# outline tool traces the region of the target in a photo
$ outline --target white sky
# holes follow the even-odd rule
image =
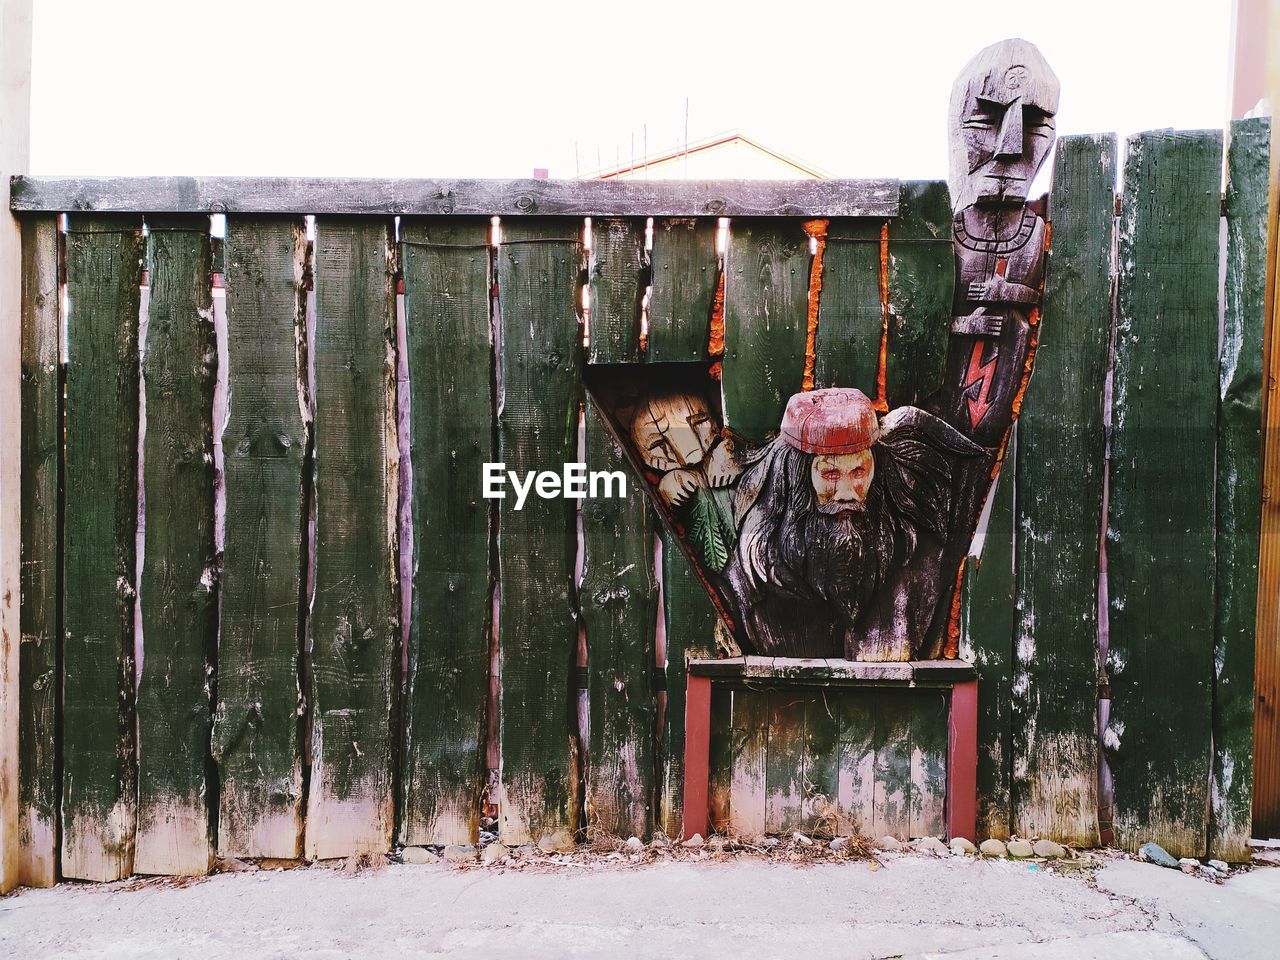
[[[675,147],[683,135],[685,97],[690,99],[690,140],[733,129],[845,177],[945,178],[945,117],[951,80],[980,47],[1010,35],[1036,42],[1062,81],[1058,133],[1222,126],[1227,116],[1230,0],[1006,0],[1000,4],[936,0],[721,2],[646,0],[632,4],[567,0],[450,0],[446,3],[369,0],[299,3],[276,0],[35,0],[31,171],[36,174],[234,174],[468,177],[528,176],[536,166],[562,177],[575,175],[575,140],[582,173],[630,156],[642,154],[646,124],[650,153]]]

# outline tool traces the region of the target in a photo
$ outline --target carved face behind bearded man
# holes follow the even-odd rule
[[[794,395],[788,404],[779,437],[754,456],[742,476],[737,495],[738,542],[726,575],[753,653],[771,656],[846,657],[863,613],[917,553],[923,539],[939,545],[949,516],[952,471],[955,460],[981,451],[941,419],[911,406],[897,409],[879,422],[869,398],[856,389],[829,389]]]

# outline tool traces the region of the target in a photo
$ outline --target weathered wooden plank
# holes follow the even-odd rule
[[[731,835],[744,838],[753,838],[765,834],[768,825],[767,784],[767,757],[769,692],[764,689],[736,688],[733,693],[730,729],[728,790],[729,794],[727,830]]]
[[[593,238],[590,267],[590,312],[588,362],[617,363],[636,362],[642,359],[641,342],[642,307],[648,281],[649,265],[645,245],[645,220],[633,218],[606,218],[593,220],[592,228]]]
[[[208,776],[212,702],[210,684],[217,642],[216,568],[214,518],[213,402],[216,356],[212,295],[212,258],[208,216],[149,217],[148,267],[150,287],[142,367],[146,424],[143,451],[143,480],[146,523],[140,590],[142,649],[138,690],[138,824],[135,872],[152,874],[195,875],[207,873],[213,862]]]
[[[1012,741],[1011,690],[1014,680],[1014,537],[1013,522],[1016,458],[1016,428],[1010,439],[995,487],[980,557],[969,555],[965,567],[960,624],[960,657],[973,661],[979,678],[978,751],[977,784],[978,796],[978,833],[983,837],[1008,838],[1012,831],[1011,785]]]
[[[316,223],[314,368],[315,372],[314,481],[316,509],[315,582],[310,621],[311,776],[306,807],[306,856],[321,859],[386,851],[390,847],[393,815],[391,709],[399,662],[397,518],[398,463],[395,342],[395,273],[392,222],[383,218],[318,218]]]
[[[668,181],[636,179],[579,180],[373,179],[186,177],[84,178],[18,177],[12,179],[11,210],[20,211],[179,212],[281,214],[410,214],[517,217],[526,215],[569,216],[737,217],[741,216],[818,217],[889,217],[898,213],[899,185],[895,179],[758,181],[754,180]]]
[[[1035,372],[1027,387],[1018,428],[1016,520],[1017,593],[1013,776],[1013,831],[1021,836],[1049,836],[1061,842],[1090,847],[1098,843],[1097,679],[1099,662],[1097,607],[1105,457],[1105,441],[1102,406],[1108,358],[1111,308],[1110,264],[1113,232],[1116,137],[1109,135],[1063,137],[1057,147],[1049,215],[1052,226],[1052,262],[1048,271]]]
[[[712,831],[726,833],[730,831],[733,761],[735,742],[733,723],[733,702],[736,692],[730,686],[711,684],[711,700],[708,777],[708,821]],[[676,838],[683,834],[669,832],[668,836]],[[683,739],[683,721],[680,727]],[[683,773],[683,763],[679,767]],[[680,817],[681,826],[684,820]]]
[[[808,237],[799,222],[773,222],[756,219],[733,220],[726,260],[725,325],[725,348],[722,386],[726,427],[751,443],[760,443],[777,433],[787,399],[801,389],[805,362],[810,255]]]
[[[648,314],[648,340],[646,358],[651,361],[702,361],[707,359],[711,316],[719,275],[719,255],[716,249],[716,238],[719,227],[717,218],[682,218],[655,220],[652,253],[652,291]]]
[[[711,655],[715,648],[715,632],[718,615],[703,585],[674,535],[664,528],[662,532],[662,598],[666,645],[665,683],[667,696],[659,764],[659,792],[658,805],[661,829],[670,837],[682,836],[682,801],[684,786],[684,727],[686,683],[686,663],[689,657]]]
[[[216,710],[211,742],[220,775],[218,853],[227,857],[298,857],[302,851],[302,766],[299,742],[300,690],[299,670],[302,549],[305,522],[303,468],[308,435],[304,414],[308,404],[305,371],[305,298],[306,234],[302,217],[228,217],[226,240],[226,294],[229,412],[222,440],[225,462],[226,528],[222,576]]]
[[[911,836],[911,794],[912,714],[910,697],[900,691],[882,690],[869,693],[874,718],[873,743],[875,754],[873,773],[874,781],[873,805],[870,835],[875,838],[890,835],[904,838]]]
[[[767,741],[765,748],[765,812],[766,832],[781,833],[812,830],[806,808],[807,756],[806,701],[812,697],[812,691],[783,688],[774,688],[768,692],[766,713]]]
[[[1213,721],[1213,770],[1208,854],[1228,861],[1248,861],[1252,821],[1254,681],[1261,486],[1261,434],[1262,349],[1266,275],[1268,178],[1270,163],[1270,120],[1260,118],[1233,122],[1227,160],[1226,220],[1227,224],[1226,275],[1223,310],[1224,328],[1219,363],[1220,406],[1218,411],[1216,552],[1217,556]]]
[[[410,626],[401,842],[407,845],[476,843],[478,837],[492,614],[490,553],[491,511],[478,482],[485,462],[493,461],[493,353],[490,308],[491,268],[488,219],[405,219],[401,225],[411,415],[410,438],[414,548],[412,616]]]
[[[20,636],[18,692],[18,884],[41,887],[53,886],[57,878],[57,785],[55,777],[55,743],[58,702],[59,639],[59,563],[60,551],[59,500],[61,461],[61,400],[59,340],[58,226],[54,215],[22,221],[21,370],[21,497]]]
[[[942,838],[945,834],[945,810],[947,777],[948,695],[939,691],[913,691],[903,697],[908,701],[911,718],[909,814],[910,818],[910,834],[915,837],[933,836]]]
[[[1222,133],[1155,131],[1129,137],[1119,238],[1110,507],[1107,538],[1110,617],[1111,718],[1106,733],[1115,785],[1117,842],[1129,850],[1152,838],[1176,856],[1200,856],[1206,853],[1212,729],[1214,520],[1219,199]]]
[[[870,397],[875,397],[885,316],[881,285],[881,233],[886,224],[879,219],[833,220],[828,228],[823,263],[822,289],[815,345],[815,386],[819,388],[838,387],[857,387]]]
[[[501,667],[500,715],[502,755],[500,837],[507,844],[545,843],[557,846],[570,844],[578,824],[578,753],[575,698],[570,693],[570,677],[577,647],[577,624],[574,606],[576,501],[531,496],[519,511],[510,495],[501,501],[499,528],[499,624]],[[519,475],[575,460],[582,388],[579,361],[581,346],[578,318],[579,277],[583,267],[580,220],[553,219],[505,222],[498,257],[499,310],[501,319],[499,459]]]
[[[841,770],[843,754],[841,738],[842,726],[839,705],[849,698],[836,692],[820,689],[806,691],[803,746],[805,801],[805,830],[824,836],[833,836],[849,832],[847,818],[842,818],[839,806]]]
[[[112,881],[132,873],[136,819],[134,680],[134,640],[139,382],[138,325],[143,244],[141,217],[77,216],[70,218],[66,258],[69,311],[67,346],[64,589],[62,872],[66,878]]]
[[[885,378],[888,408],[918,404],[937,389],[942,379],[948,342],[955,270],[952,244],[952,217],[948,188],[945,181],[914,181],[902,183],[900,216],[889,223],[887,277],[888,335]]]
[[[585,787],[588,837],[646,837],[654,823],[656,702],[652,684],[658,587],[654,575],[652,514],[642,492],[630,484],[626,497],[587,499],[582,506],[583,566],[580,590],[580,608],[587,642],[590,715]],[[585,419],[586,462],[589,470],[628,473],[626,457],[594,404],[588,402]]]
[[[827,694],[821,706],[835,715],[839,731],[838,756],[838,832],[842,834],[870,836],[874,828],[876,791],[875,784],[875,724],[874,709],[879,693],[874,691],[856,691],[841,695]],[[816,748],[811,755],[811,763],[818,763]]]

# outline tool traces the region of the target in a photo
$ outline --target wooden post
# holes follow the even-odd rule
[[[972,839],[976,833],[978,680],[974,679],[956,684],[952,690],[948,731],[947,784],[947,839],[961,838]]]
[[[705,837],[707,833],[711,694],[711,681],[709,677],[689,674],[687,678],[685,726],[685,770],[682,839],[698,834]]]
[[[0,215],[0,421],[7,425],[0,443],[0,894],[17,885],[19,874],[18,807],[18,739],[20,515],[20,483],[21,431],[16,428],[20,418],[20,334],[21,240],[18,222],[6,212]],[[0,141],[0,181],[5,184],[5,196],[10,175],[25,172],[29,158],[30,72],[31,54],[31,0],[0,0],[0,122],[5,132]]]

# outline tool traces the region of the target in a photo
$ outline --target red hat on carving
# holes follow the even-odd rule
[[[781,425],[781,435],[787,444],[805,453],[829,455],[855,453],[868,449],[875,443],[879,434],[878,420],[872,402],[862,391],[851,388],[830,388],[795,394],[788,401]]]

